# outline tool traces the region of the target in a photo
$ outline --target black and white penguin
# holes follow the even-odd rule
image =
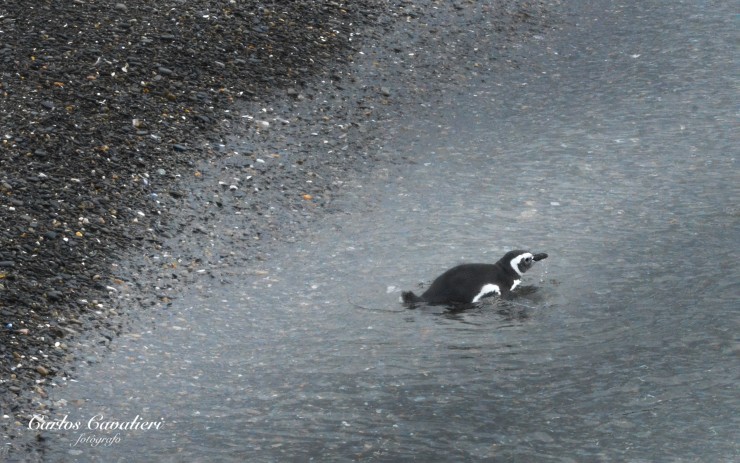
[[[462,264],[448,270],[435,279],[427,290],[420,297],[410,291],[402,293],[401,301],[405,303],[425,302],[431,304],[458,303],[475,303],[486,297],[497,295],[507,295],[520,284],[522,275],[532,267],[534,263],[549,256],[545,253],[534,254],[523,250],[516,250],[506,253],[496,264]]]

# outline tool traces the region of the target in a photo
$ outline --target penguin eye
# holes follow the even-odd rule
[[[523,260],[528,264],[531,263],[532,259],[531,257],[527,257]]]

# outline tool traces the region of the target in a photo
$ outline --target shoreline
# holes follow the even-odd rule
[[[353,2],[351,6],[321,0],[295,8],[272,11],[255,1],[236,5],[226,2],[161,2],[154,6],[142,1],[103,4],[76,2],[55,10],[47,6],[6,5],[1,10],[3,47],[0,58],[16,72],[4,74],[0,83],[3,155],[0,159],[0,342],[3,436],[9,441],[31,413],[49,413],[47,389],[72,376],[75,363],[94,362],[100,348],[107,348],[125,329],[138,307],[126,308],[118,295],[129,284],[140,284],[118,263],[143,257],[161,247],[170,234],[166,231],[186,193],[176,188],[184,172],[190,171],[196,160],[215,156],[207,140],[229,123],[233,104],[249,105],[306,84],[331,66],[346,65],[353,52],[349,37],[356,21],[372,22],[374,2]],[[299,21],[311,26],[291,34]]]
[[[39,56],[26,63],[29,76],[18,81],[3,79],[3,118],[27,117],[48,129],[42,135],[18,124],[17,132],[34,136],[5,135],[0,184],[0,250],[0,321],[13,327],[2,331],[2,379],[7,388],[2,398],[4,437],[10,443],[27,431],[24,421],[34,414],[48,414],[54,407],[46,391],[74,377],[75,364],[97,362],[129,325],[154,316],[147,311],[165,308],[181,287],[204,277],[219,279],[222,263],[235,259],[268,260],[270,247],[299,238],[301,229],[324,214],[340,211],[332,200],[343,194],[346,178],[367,172],[375,162],[407,162],[382,152],[381,132],[410,102],[444,97],[436,88],[463,91],[454,66],[464,61],[471,76],[493,56],[473,62],[468,51],[436,70],[437,55],[412,57],[415,75],[408,74],[406,47],[439,47],[446,35],[434,32],[421,41],[389,51],[375,46],[383,30],[396,35],[381,38],[386,43],[408,39],[398,22],[424,19],[427,30],[453,14],[475,16],[489,12],[457,10],[452,4],[436,18],[422,5],[405,2],[384,9],[374,1],[339,8],[339,22],[319,6],[316,21],[325,21],[327,31],[346,21],[343,37],[355,40],[335,44],[328,56],[320,45],[302,61],[290,53],[280,55],[283,65],[295,57],[297,67],[313,62],[315,69],[301,68],[302,81],[278,79],[279,69],[270,76],[253,76],[256,86],[240,88],[239,55],[209,64],[218,68],[200,74],[197,83],[208,83],[234,65],[229,87],[216,85],[203,92],[177,78],[191,63],[159,63],[152,58],[146,85],[133,84],[147,72],[135,76],[133,61],[121,58],[110,60],[108,87],[84,67],[74,76],[55,68],[61,63],[45,58],[49,65],[36,68]],[[147,11],[148,3],[128,4],[124,8],[111,4],[111,10],[88,13],[102,15],[119,34],[130,33],[146,21],[133,15]],[[515,10],[498,12],[505,38],[541,26]],[[226,212],[245,215],[245,229],[237,232],[217,229],[217,216]],[[198,15],[214,23],[197,29],[225,32],[217,16],[191,6],[187,12],[195,25]],[[100,101],[76,92],[109,90],[113,107],[100,112]],[[354,63],[353,56],[363,50],[376,52],[375,70],[366,56]],[[120,100],[137,96],[146,101],[127,107]],[[20,21],[8,12],[1,12],[20,31]],[[159,40],[176,41],[168,33],[158,32]],[[328,8],[338,8],[336,2],[314,2]],[[283,49],[307,41],[298,36]],[[140,42],[156,54],[156,42]],[[19,62],[24,50],[20,47],[11,54]],[[58,153],[80,155],[74,163]],[[35,76],[38,91],[30,91],[30,78]],[[80,106],[69,104],[71,88]],[[120,90],[127,85],[137,86],[138,92]],[[429,85],[429,76],[445,79]],[[299,20],[311,19],[304,10]],[[90,136],[86,144],[78,133]]]

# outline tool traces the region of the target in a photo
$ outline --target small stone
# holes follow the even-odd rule
[[[188,150],[188,148],[186,145],[180,144],[174,144],[173,147],[174,150],[179,152],[183,152]]]
[[[115,9],[121,11],[127,11],[127,9],[128,9],[126,5],[122,3],[118,3],[115,5]]]
[[[381,87],[380,90],[382,95],[387,97],[391,95],[391,91],[389,87]]]
[[[0,268],[11,268],[15,266],[15,262],[13,261],[0,261]]]
[[[270,127],[270,123],[268,121],[260,120],[255,120],[255,125],[260,129],[266,130],[267,129]]]
[[[48,100],[45,100],[40,103],[42,107],[47,108],[45,109],[53,110],[55,106],[53,102]]]
[[[43,376],[47,376],[49,373],[49,371],[44,367],[40,365],[35,368],[35,369],[37,372]]]

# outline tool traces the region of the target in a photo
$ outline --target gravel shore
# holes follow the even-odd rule
[[[158,1],[107,1],[79,0],[64,2],[7,2],[0,6],[0,298],[0,400],[3,434],[7,442],[23,431],[30,416],[51,410],[46,391],[73,376],[76,363],[96,361],[132,319],[143,317],[177,297],[177,287],[201,277],[221,278],[219,264],[232,259],[265,260],[269,247],[297,239],[309,222],[338,209],[334,202],[349,177],[360,175],[376,162],[403,162],[381,150],[383,132],[413,103],[445,97],[445,91],[463,91],[466,82],[497,60],[507,58],[507,43],[548,27],[547,14],[552,2],[512,1],[473,2],[399,1],[249,1],[220,0]],[[245,226],[239,230],[218,230],[218,214],[243,214]],[[476,45],[493,41],[497,49],[481,52]]]

